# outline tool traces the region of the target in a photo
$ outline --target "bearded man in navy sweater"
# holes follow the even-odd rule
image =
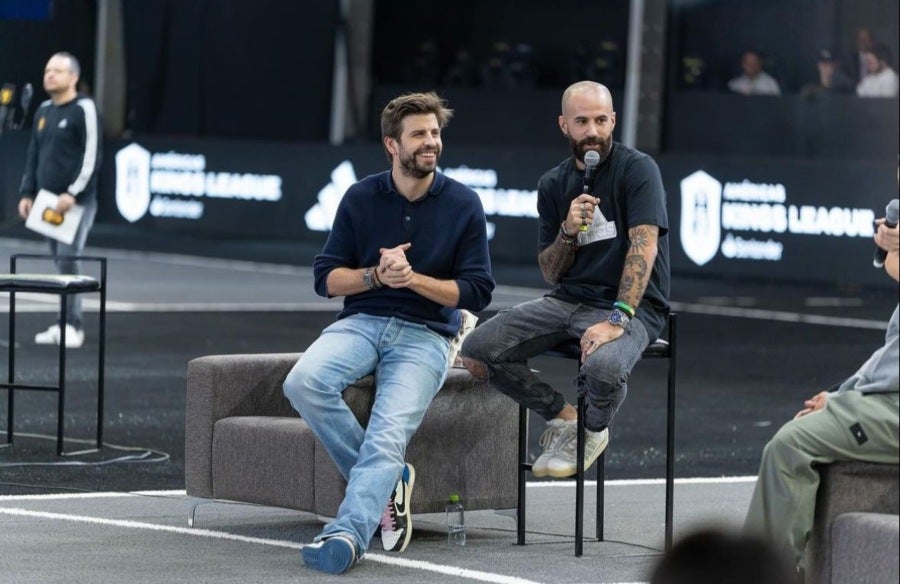
[[[461,331],[461,309],[478,311],[488,306],[495,283],[491,273],[484,212],[476,192],[436,170],[442,147],[441,132],[453,113],[434,92],[398,96],[385,107],[381,116],[383,143],[391,169],[365,178],[350,187],[339,205],[330,235],[314,262],[315,290],[324,297],[344,296],[344,307],[337,318],[305,352],[284,381],[284,393],[323,444],[348,484],[336,517],[301,553],[307,567],[330,573],[344,573],[365,553],[378,526],[385,551],[403,551],[410,541],[411,527],[408,503],[416,472],[404,459],[406,447],[447,374],[452,340]],[[368,426],[362,427],[341,397],[345,387],[368,374],[375,374],[376,395]]]

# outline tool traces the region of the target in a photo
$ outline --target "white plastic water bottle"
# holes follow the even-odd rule
[[[464,508],[459,499],[459,495],[452,493],[449,497],[449,502],[446,507],[447,521],[448,543],[454,545],[462,547],[466,545],[466,537],[464,517]]]

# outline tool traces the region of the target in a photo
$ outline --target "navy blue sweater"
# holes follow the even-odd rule
[[[479,198],[473,190],[437,172],[429,191],[415,202],[410,202],[396,191],[389,170],[364,178],[349,188],[339,205],[332,229],[323,250],[314,260],[315,289],[321,296],[327,296],[327,276],[334,268],[343,267],[353,269],[378,265],[380,258],[379,248],[392,248],[405,243],[412,243],[405,255],[414,271],[437,279],[456,281],[460,291],[458,307],[478,312],[488,305],[495,285],[491,272],[484,211]],[[460,318],[458,309],[445,307],[406,288],[396,289],[385,287],[347,296],[338,318],[360,313],[377,316],[392,316],[422,324],[443,335],[453,337],[459,332]]]

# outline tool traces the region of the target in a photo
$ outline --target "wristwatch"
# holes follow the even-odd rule
[[[630,317],[623,311],[617,308],[610,311],[607,321],[614,325],[626,329],[630,321]]]

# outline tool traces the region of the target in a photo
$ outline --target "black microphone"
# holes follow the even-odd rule
[[[900,219],[900,202],[896,199],[892,199],[886,208],[885,215],[885,225],[890,228],[895,228],[898,224],[898,219]],[[874,255],[873,264],[874,268],[883,268],[887,255],[887,251],[881,248],[877,248]]]
[[[20,101],[22,113],[19,123],[15,125],[15,129],[21,129],[24,125],[28,116],[30,105],[33,95],[33,88],[31,83],[27,83],[23,88],[21,92]]]
[[[585,170],[583,184],[583,194],[589,194],[591,190],[593,179],[593,175],[596,168],[600,162],[600,157],[599,153],[593,150],[590,150],[585,153],[584,158]],[[580,225],[580,231],[588,231],[588,226],[586,225]]]

